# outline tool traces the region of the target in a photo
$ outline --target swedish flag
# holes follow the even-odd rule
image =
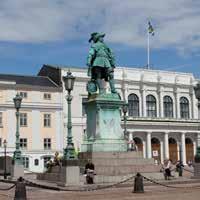
[[[148,25],[148,31],[153,37],[155,33],[153,27],[150,22],[149,20]]]

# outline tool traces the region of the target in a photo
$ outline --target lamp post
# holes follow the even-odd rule
[[[71,160],[75,159],[75,151],[72,136],[72,129],[71,112],[71,103],[73,96],[72,98],[71,92],[73,89],[74,84],[75,80],[75,78],[70,71],[67,72],[67,76],[65,76],[64,75],[63,80],[65,84],[65,88],[68,92],[66,98],[68,105],[68,115],[67,132],[67,144],[65,149],[64,150],[64,160]]]
[[[7,166],[6,159],[6,155],[7,141],[5,140],[3,141],[4,151],[4,179],[7,179],[7,168],[6,170]]]
[[[127,127],[127,118],[126,114],[128,111],[128,105],[126,103],[122,106],[122,110],[124,115],[124,137],[127,142],[127,151],[128,149],[128,142]]]
[[[17,92],[17,95],[13,99],[16,111],[16,148],[14,154],[14,160],[16,164],[22,164],[21,156],[20,145],[20,140],[19,125],[19,110],[21,107],[22,98]]]

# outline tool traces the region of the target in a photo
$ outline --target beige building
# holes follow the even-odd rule
[[[40,172],[44,170],[45,162],[54,155],[56,151],[62,152],[63,146],[63,128],[60,124],[62,120],[62,112],[63,104],[62,89],[55,83],[47,77],[31,76],[10,75],[0,74],[0,150],[3,155],[3,141],[7,140],[7,149],[8,153],[12,158],[15,148],[16,118],[15,113],[16,111],[14,107],[13,99],[18,92],[23,98],[20,111],[20,146],[22,153],[24,165],[25,169],[29,171]]]

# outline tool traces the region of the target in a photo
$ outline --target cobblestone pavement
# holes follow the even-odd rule
[[[200,183],[196,184],[188,184],[182,185],[178,184],[177,187],[181,187],[183,188],[176,189],[168,188],[160,186],[145,186],[145,193],[139,194],[132,193],[133,188],[129,187],[123,188],[113,188],[95,191],[81,192],[74,192],[62,191],[60,192],[35,188],[27,188],[27,196],[28,200],[62,200],[66,199],[75,200],[128,200],[135,200],[133,199],[142,200],[161,200],[159,199],[166,200],[172,199],[181,200],[194,200],[199,199],[200,193]],[[13,199],[14,195],[15,189],[8,191],[4,191],[0,190],[0,200],[9,200]],[[4,183],[0,183],[0,189],[8,187],[9,185]]]

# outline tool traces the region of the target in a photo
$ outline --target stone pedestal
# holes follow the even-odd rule
[[[63,186],[76,186],[80,185],[80,167],[78,165],[78,161],[76,160],[72,160],[70,161],[66,161],[61,168],[60,172],[60,176],[58,185]]]
[[[24,166],[21,164],[14,164],[12,167],[11,173],[11,177],[14,179],[18,179],[20,177],[24,177]]]
[[[85,103],[86,107],[87,119],[87,126],[86,135],[83,143],[81,148],[82,152],[123,152],[127,151],[127,144],[124,138],[124,134],[121,125],[121,121],[120,110],[125,101],[121,101],[118,94],[110,94],[101,94],[90,96],[88,101]]]

